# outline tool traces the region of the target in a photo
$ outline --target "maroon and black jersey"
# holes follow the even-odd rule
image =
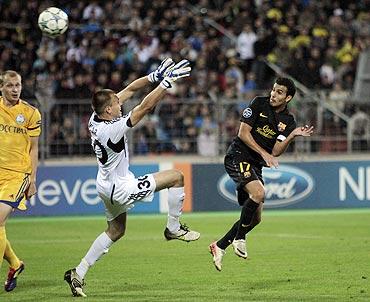
[[[240,119],[241,122],[246,123],[252,127],[251,134],[257,144],[271,154],[276,141],[284,141],[288,136],[296,127],[296,123],[293,116],[289,112],[287,108],[280,112],[275,112],[273,107],[269,104],[269,97],[260,97],[256,96],[250,103],[248,107],[244,110]],[[230,147],[228,151],[238,151],[244,153],[252,163],[266,165],[260,154],[256,152],[249,147],[238,137],[236,137]]]

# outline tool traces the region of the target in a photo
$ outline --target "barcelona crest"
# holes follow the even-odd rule
[[[279,122],[278,127],[277,125],[278,129],[279,132],[283,132],[285,130],[286,126],[287,125],[281,122]]]

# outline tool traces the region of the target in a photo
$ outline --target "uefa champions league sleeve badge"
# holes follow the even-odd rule
[[[246,108],[243,112],[243,114],[242,114],[244,118],[247,118],[251,117],[253,112],[252,113],[252,109],[248,107],[249,108]]]

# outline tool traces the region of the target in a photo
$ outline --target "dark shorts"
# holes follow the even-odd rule
[[[243,188],[248,183],[255,180],[260,180],[263,185],[262,172],[262,165],[253,163],[248,156],[248,154],[244,154],[241,152],[232,150],[228,152],[225,157],[224,162],[225,169],[228,174],[232,180],[236,183],[237,187],[237,192],[238,202],[241,206],[249,197],[249,193],[245,192]]]

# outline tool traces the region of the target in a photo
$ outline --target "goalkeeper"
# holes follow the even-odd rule
[[[169,58],[162,62],[158,68],[147,76],[137,79],[116,95],[112,90],[104,89],[96,92],[93,96],[92,107],[94,111],[89,122],[89,130],[91,134],[92,144],[98,163],[98,171],[96,183],[98,193],[104,203],[108,228],[97,237],[77,267],[65,272],[64,279],[69,285],[73,296],[86,296],[83,290],[85,276],[87,272],[103,254],[107,253],[111,245],[125,234],[127,213],[137,202],[151,202],[155,192],[165,189],[168,190],[168,214],[167,225],[164,231],[164,235],[167,240],[181,240],[187,242],[197,240],[201,235],[197,232],[191,230],[180,222],[184,198],[184,176],[179,170],[168,170],[136,177],[129,169],[129,153],[126,134],[133,127],[147,114],[152,110],[170,88],[176,80],[190,75],[191,68],[187,59],[176,64]],[[122,104],[138,90],[151,83],[156,83],[160,84],[153,90],[134,108],[128,114],[123,114]]]

